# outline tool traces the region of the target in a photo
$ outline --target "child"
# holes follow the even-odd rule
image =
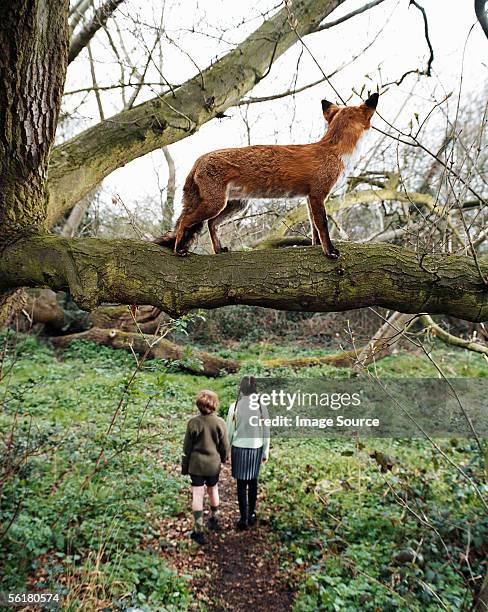
[[[206,484],[210,502],[211,516],[208,523],[208,527],[213,530],[219,530],[218,513],[219,503],[218,484],[221,462],[226,462],[230,454],[230,449],[225,421],[214,413],[219,405],[219,399],[216,393],[209,390],[201,390],[196,398],[196,404],[201,414],[194,417],[188,422],[184,441],[182,463],[182,475],[190,474],[192,487],[192,507],[194,518],[194,527],[190,537],[201,545],[206,541],[202,532],[203,524],[203,503]]]
[[[269,456],[270,440],[269,427],[259,427],[250,425],[250,417],[257,412],[250,409],[250,395],[258,393],[256,379],[251,376],[245,376],[241,381],[237,402],[231,405],[227,417],[227,424],[228,434],[231,444],[232,475],[237,481],[237,493],[240,515],[240,519],[235,527],[240,530],[244,530],[251,526],[257,523],[256,508],[258,489],[258,480],[261,464],[266,462]],[[260,406],[259,415],[267,419],[268,415],[265,407]]]

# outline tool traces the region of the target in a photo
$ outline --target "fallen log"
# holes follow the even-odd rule
[[[104,329],[94,327],[84,332],[51,338],[51,342],[55,347],[64,348],[76,340],[82,340],[91,341],[105,346],[132,351],[140,355],[147,354],[146,358],[151,359],[157,358],[172,361],[178,361],[181,369],[197,374],[213,377],[217,376],[223,371],[230,373],[236,372],[241,365],[236,361],[222,358],[204,351],[188,349],[158,336],[126,332],[116,329]]]
[[[145,334],[153,334],[160,325],[170,318],[158,308],[153,306],[139,306],[134,319],[131,314],[130,309],[127,305],[116,305],[114,306],[100,306],[90,312],[88,317],[90,322],[93,327],[109,329],[118,329],[128,332],[141,332]]]
[[[56,335],[66,333],[72,334],[84,331],[90,326],[90,322],[88,318],[88,313],[79,309],[68,294],[64,292],[55,292],[48,288],[42,289],[30,289],[26,295],[26,302],[23,312],[30,324],[43,324],[48,335]]]
[[[321,356],[308,356],[293,358],[277,358],[264,361],[264,365],[270,368],[285,367],[289,367],[296,369],[315,366],[324,364],[336,367],[353,367],[357,361],[358,355],[365,347],[360,347],[356,349],[352,349],[329,355]]]

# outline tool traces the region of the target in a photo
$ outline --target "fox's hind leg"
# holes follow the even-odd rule
[[[204,222],[203,221],[191,224],[185,224],[184,226],[177,229],[177,236],[174,249],[176,254],[182,256],[187,254],[189,248],[197,236],[203,228]]]
[[[223,247],[218,237],[217,232],[218,227],[225,221],[231,218],[236,214],[245,210],[248,204],[248,200],[239,200],[228,200],[226,207],[215,217],[208,220],[208,227],[212,245],[212,248],[215,254],[220,253],[228,252],[228,247]]]
[[[213,185],[203,193],[200,189],[201,196],[198,205],[193,207],[192,211],[181,216],[176,229],[175,253],[179,255],[185,255],[196,236],[201,230],[205,221],[219,215],[226,205],[226,190]]]

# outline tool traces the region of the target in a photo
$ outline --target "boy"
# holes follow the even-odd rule
[[[219,504],[218,483],[221,463],[226,462],[230,454],[230,448],[225,421],[215,414],[219,404],[219,399],[216,393],[209,390],[201,390],[196,398],[196,404],[201,414],[192,418],[188,422],[183,446],[182,469],[182,475],[190,474],[192,487],[192,508],[194,519],[194,527],[190,537],[200,545],[205,543],[203,532],[203,503],[206,484],[210,502],[211,516],[208,523],[208,527],[213,530],[218,530],[218,512]]]

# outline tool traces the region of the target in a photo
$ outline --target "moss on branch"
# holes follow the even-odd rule
[[[55,290],[68,290],[80,307],[89,310],[104,302],[155,305],[174,317],[195,308],[215,308],[232,304],[256,305],[285,310],[329,312],[372,306],[381,306],[407,313],[442,313],[473,321],[488,321],[488,290],[470,257],[451,255],[420,255],[410,250],[389,244],[339,244],[342,255],[336,262],[325,258],[320,247],[295,247],[230,253],[219,255],[191,255],[181,259],[154,244],[129,240],[73,239],[45,235],[24,238],[6,248],[0,261],[0,291],[25,286],[48,286]],[[488,262],[485,258],[481,263],[483,274],[488,274]]]

